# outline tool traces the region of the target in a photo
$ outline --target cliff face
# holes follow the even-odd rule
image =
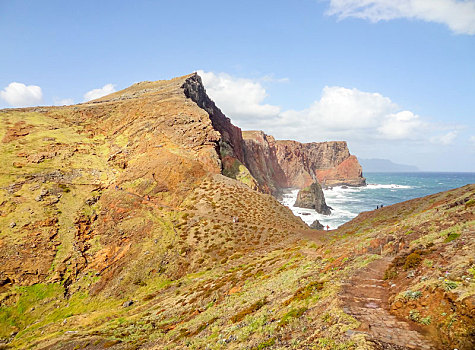
[[[365,179],[362,175],[362,168],[355,156],[351,155],[342,162],[335,167],[326,169],[318,169],[316,173],[318,181],[325,186],[347,185],[350,186],[365,186]]]
[[[295,141],[276,141],[276,153],[278,161],[286,175],[288,187],[296,187],[300,188],[307,187],[317,179],[323,185],[344,185],[361,186],[365,185],[365,180],[362,176],[362,170],[356,158],[350,155],[346,141],[341,141],[304,143],[300,143]]]
[[[203,85],[201,79],[197,74],[193,74],[183,83],[182,87],[186,96],[194,101],[197,105],[208,113],[213,126],[221,135],[221,138],[219,142],[220,148],[220,152],[223,157],[229,156],[235,158],[241,162],[244,162],[244,157],[242,147],[243,140],[242,137],[241,129],[233,125],[230,121],[207,95]]]
[[[365,185],[365,180],[362,174],[362,169],[355,156],[350,155],[346,142],[341,141],[314,143],[301,143],[294,141],[280,141],[259,131],[243,132],[245,162],[250,171],[260,184],[270,184],[270,191],[275,193],[275,189],[286,187],[306,188],[317,180],[323,185],[328,186],[340,185],[361,186]]]
[[[268,135],[261,131],[243,131],[243,146],[245,161],[247,167],[259,183],[261,190],[268,193],[278,193],[281,188],[287,187],[287,178],[278,161],[276,153],[276,141],[272,136]]]

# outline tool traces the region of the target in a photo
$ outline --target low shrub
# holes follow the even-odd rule
[[[409,290],[405,292],[404,293],[404,298],[407,300],[416,300],[420,298],[422,296],[422,292],[420,291],[413,291]]]
[[[444,280],[444,289],[447,291],[449,291],[453,289],[457,288],[457,283],[453,281],[446,280],[445,282]]]
[[[271,338],[261,343],[256,347],[253,348],[253,350],[260,350],[273,346],[275,343],[275,338]]]
[[[266,298],[263,298],[252,304],[248,307],[247,308],[242,310],[235,315],[231,317],[231,321],[234,323],[241,321],[246,316],[257,311],[263,307],[267,302]]]
[[[298,301],[307,299],[308,298],[316,291],[323,289],[323,283],[321,282],[312,282],[307,285],[298,289],[291,298],[284,302],[284,305],[288,305],[294,301]]]
[[[417,310],[413,309],[409,311],[409,319],[410,319],[415,322],[419,322],[421,318],[420,315],[420,314]]]
[[[409,254],[406,259],[403,268],[406,270],[408,270],[416,267],[421,263],[422,259],[419,253],[415,252],[414,252],[410,254]]]
[[[459,237],[461,235],[458,233],[451,233],[447,235],[447,237],[444,242],[447,243],[451,242]]]

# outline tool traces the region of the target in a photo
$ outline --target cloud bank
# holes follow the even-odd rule
[[[411,19],[422,20],[428,22],[440,23],[448,26],[454,33],[475,35],[475,0],[331,0],[327,14],[336,16],[340,19],[345,19],[350,17],[364,19],[374,22],[404,18]]]
[[[216,74],[212,72],[205,72],[199,69],[198,73],[206,87],[208,93],[216,102],[219,101],[219,106],[228,113],[238,119],[257,118],[265,118],[274,116],[280,112],[280,107],[274,106],[267,104],[263,104],[263,100],[268,96],[265,89],[260,83],[250,79],[238,78],[234,78],[225,73],[220,73]]]
[[[116,91],[115,89],[115,85],[111,84],[107,84],[100,88],[94,89],[89,91],[85,93],[83,97],[85,102],[99,98],[112,93]]]
[[[12,82],[6,87],[0,91],[0,98],[7,102],[10,106],[19,107],[30,106],[37,105],[42,102],[43,95],[42,94],[42,90],[39,86],[33,85],[26,85],[22,83]]]
[[[280,107],[263,103],[267,93],[261,82],[248,79],[235,78],[227,74],[198,71],[209,95],[225,113],[229,117],[239,126],[245,129],[261,129],[279,138],[293,138],[300,141],[319,141],[340,139],[355,140],[416,140],[422,138],[430,127],[429,123],[422,120],[420,116],[410,111],[402,109],[389,98],[379,93],[368,92],[336,86],[327,86],[322,90],[321,97],[317,99],[307,108],[300,110],[284,110]]]

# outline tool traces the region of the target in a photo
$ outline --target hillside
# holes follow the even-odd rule
[[[166,81],[143,82],[97,100],[73,106],[0,110],[0,145],[0,348],[71,349],[172,349],[183,348],[210,349],[303,349],[312,348],[345,349],[398,348],[414,348],[412,344],[443,348],[448,345],[465,350],[473,347],[475,291],[474,261],[475,185],[469,186],[365,213],[335,231],[313,231],[268,193],[272,186],[262,181],[246,160],[245,139],[207,96],[198,75],[194,74]],[[364,303],[352,284],[367,279],[380,281],[381,294],[375,294],[375,306],[384,321],[390,313],[402,324],[371,325],[364,310],[373,308]],[[407,326],[407,337],[393,339],[387,334]]]

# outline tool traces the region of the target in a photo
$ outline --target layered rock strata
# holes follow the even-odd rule
[[[304,188],[309,186],[316,181],[325,186],[347,185],[352,186],[364,186],[366,182],[363,176],[361,167],[356,157],[350,154],[346,141],[302,143],[295,141],[283,141],[277,140],[261,131],[243,131],[243,150],[246,165],[261,187],[268,189],[271,193],[277,193],[278,189],[287,187]]]

